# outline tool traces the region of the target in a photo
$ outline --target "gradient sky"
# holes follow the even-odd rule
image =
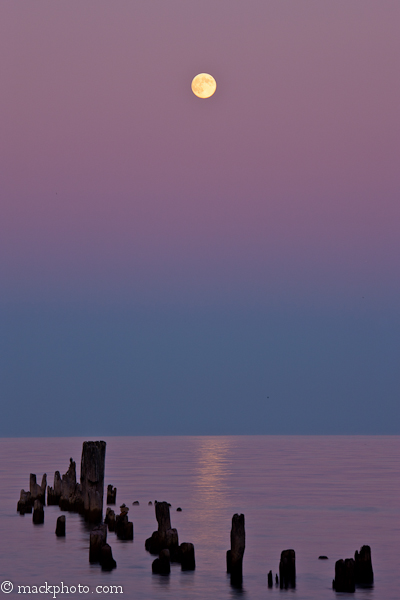
[[[5,407],[0,424],[0,435],[61,435],[287,433],[400,433],[400,207],[400,49],[398,0],[337,0],[330,2],[303,0],[136,0],[59,0],[2,0],[0,8],[0,394]],[[189,84],[198,72],[209,72],[217,79],[217,93],[206,101],[194,97]]]

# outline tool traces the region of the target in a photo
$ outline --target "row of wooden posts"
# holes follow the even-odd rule
[[[54,473],[54,487],[47,487],[47,505],[59,505],[62,510],[72,510],[82,513],[87,521],[97,523],[102,520],[106,442],[102,441],[84,442],[82,450],[80,484],[76,479],[76,465],[71,457],[68,471],[61,478],[59,470]],[[195,558],[194,545],[188,542],[179,544],[178,531],[171,527],[170,506],[168,502],[155,502],[155,512],[158,528],[145,543],[146,550],[159,557],[152,562],[152,573],[166,575],[170,573],[170,562],[179,562],[183,570],[195,570]],[[89,559],[91,563],[99,562],[104,570],[111,570],[116,567],[111,548],[107,542],[107,531],[114,531],[119,539],[133,540],[133,524],[128,518],[129,508],[123,503],[118,516],[109,506],[106,512],[104,523],[93,528],[90,534]],[[332,586],[337,592],[355,592],[355,585],[373,585],[373,575],[370,546],[363,546],[360,552],[356,551],[354,558],[336,561],[335,566],[335,577]],[[232,524],[230,538],[231,545],[226,554],[226,564],[232,585],[241,587],[243,578],[243,559],[245,548],[245,520],[243,514],[235,514],[232,518]],[[33,512],[33,524],[44,523],[44,509],[47,481],[45,473],[40,486],[36,480],[36,475],[30,474],[30,491],[21,490],[17,510],[22,514]],[[275,582],[281,589],[296,588],[295,550],[289,549],[282,551],[279,566],[279,577],[275,575]],[[56,536],[65,536],[66,519],[63,515],[57,518]],[[117,490],[110,484],[107,489],[107,504],[115,504]],[[271,570],[268,574],[268,587],[273,587],[273,575]]]

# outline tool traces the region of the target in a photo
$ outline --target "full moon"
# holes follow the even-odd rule
[[[202,98],[208,98],[212,96],[216,90],[216,82],[213,76],[209,74],[205,73],[197,74],[192,81],[191,88],[193,92],[197,97]]]

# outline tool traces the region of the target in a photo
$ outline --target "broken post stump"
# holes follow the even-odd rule
[[[38,484],[36,480],[36,475],[31,473],[30,476],[30,492],[33,503],[37,498],[44,506],[45,502],[45,498],[47,483],[47,477],[46,473],[43,475],[41,485]]]
[[[64,515],[57,517],[56,528],[55,533],[57,537],[65,537],[66,525],[66,520],[65,515]]]
[[[100,551],[100,559],[99,561],[103,571],[110,571],[116,568],[117,564],[112,554],[112,550],[109,544],[105,543],[102,547]]]
[[[125,540],[133,540],[134,532],[133,523],[128,520],[128,513],[129,509],[124,503],[120,508],[120,515],[116,515],[114,528],[118,539]]]
[[[89,561],[91,563],[100,562],[101,555],[101,551],[102,547],[106,544],[107,538],[107,529],[106,525],[102,524],[94,528],[90,533]]]
[[[32,509],[33,503],[30,492],[22,489],[20,493],[20,498],[17,504],[17,512],[18,512],[22,515],[26,514],[27,513],[32,513]]]
[[[272,571],[271,569],[268,573],[268,588],[272,588],[273,586],[273,576]]]
[[[77,483],[76,476],[76,464],[71,457],[70,462],[67,472],[61,476],[61,489],[59,505],[62,510],[69,510],[78,512],[82,512],[83,502],[81,492],[81,486]]]
[[[179,547],[179,556],[181,564],[181,570],[184,571],[195,570],[195,558],[194,545],[191,543],[182,543]]]
[[[231,539],[231,548],[227,553],[227,570],[231,577],[231,584],[240,587],[242,583],[243,575],[243,558],[245,547],[245,529],[244,514],[234,514],[232,518]]]
[[[107,504],[112,504],[112,505],[116,504],[116,498],[117,488],[112,486],[111,484],[107,486]]]
[[[332,585],[333,589],[337,592],[355,593],[355,563],[353,559],[349,558],[345,560],[341,559],[335,562],[335,578]]]
[[[373,584],[374,578],[372,566],[371,553],[371,548],[367,545],[363,545],[360,550],[360,552],[356,551],[354,559],[355,565],[355,584],[363,586],[370,586]]]
[[[146,550],[153,554],[159,554],[161,550],[166,549],[170,550],[171,559],[176,561],[179,551],[179,542],[178,533],[175,528],[171,528],[170,513],[170,505],[166,502],[155,502],[155,512],[158,525],[158,530],[154,532],[150,538],[146,539],[145,546]]]
[[[281,552],[281,556],[279,568],[280,589],[296,588],[296,580],[295,557],[295,552],[293,549],[289,549]]]
[[[168,575],[170,574],[170,553],[168,549],[162,549],[159,554],[159,558],[155,559],[152,564],[152,570],[153,574]]]
[[[33,510],[33,516],[32,520],[35,525],[44,523],[44,510],[43,505],[39,499],[36,499],[34,503]]]
[[[47,505],[59,505],[60,500],[61,496],[61,479],[60,472],[56,471],[54,475],[54,487],[48,486],[47,491]]]
[[[86,520],[93,522],[101,521],[103,508],[104,482],[106,442],[102,441],[89,441],[83,443],[81,463],[81,490],[83,505],[83,513]]]
[[[108,531],[115,531],[116,518],[115,513],[111,508],[107,507],[106,512],[106,514],[104,522],[108,527]]]

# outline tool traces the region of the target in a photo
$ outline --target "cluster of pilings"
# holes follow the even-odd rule
[[[33,513],[33,524],[44,524],[44,510],[47,487],[47,505],[58,505],[61,510],[80,512],[87,521],[95,523],[101,522],[103,510],[104,476],[106,444],[103,440],[93,442],[84,442],[82,447],[80,483],[76,482],[76,462],[71,458],[67,471],[61,478],[59,470],[54,473],[54,487],[47,486],[47,477],[44,473],[41,485],[37,484],[35,473],[30,475],[30,491],[21,490],[20,497],[17,506],[17,510],[20,514]],[[116,563],[112,556],[111,547],[106,543],[107,525],[99,525],[90,532],[89,562],[99,562],[104,570],[110,570],[116,567]],[[115,522],[119,525],[120,539],[133,539],[133,524],[128,522],[125,512],[121,511]],[[64,537],[66,532],[66,518],[64,514],[57,518],[55,533],[57,537]],[[108,491],[114,504],[116,497],[116,488],[108,486]]]
[[[152,554],[159,556],[152,562],[152,572],[156,574],[167,575],[170,573],[170,562],[180,563],[182,571],[195,570],[195,560],[194,545],[191,543],[182,543],[179,545],[178,531],[171,527],[170,511],[170,507],[169,503],[155,501],[155,513],[158,525],[157,531],[154,531],[151,537],[146,539],[145,546],[146,550]]]
[[[44,514],[43,507],[45,503],[45,498],[47,483],[47,475],[43,474],[41,485],[37,484],[36,475],[31,473],[30,476],[29,491],[21,490],[20,494],[20,498],[17,504],[17,510],[22,515],[27,513],[31,514],[33,508],[33,521],[36,525],[44,522]]]
[[[355,551],[354,559],[350,558],[337,560],[335,564],[335,578],[332,583],[332,588],[337,592],[355,593],[356,586],[365,587],[372,586],[374,579],[372,566],[371,551],[370,546],[365,545],[361,547],[360,552]]]
[[[108,507],[102,524],[106,442],[100,441],[83,443],[81,462],[81,475],[79,484],[76,477],[76,464],[71,457],[67,472],[61,476],[59,471],[54,472],[54,487],[47,487],[47,477],[45,473],[39,486],[35,474],[30,473],[29,491],[21,490],[17,511],[23,515],[27,513],[32,514],[33,524],[38,525],[44,523],[44,509],[47,489],[47,505],[59,505],[61,510],[74,511],[81,513],[87,521],[100,524],[94,527],[90,533],[89,563],[99,563],[104,571],[116,568],[111,548],[107,542],[107,530],[115,533],[119,540],[133,540],[134,528],[128,517],[129,508],[123,503],[120,507],[120,515]],[[154,505],[158,528],[145,543],[146,550],[157,557],[152,564],[152,572],[158,574],[169,575],[171,562],[180,563],[182,571],[195,570],[194,544],[190,543],[179,543],[178,530],[171,527],[170,503],[156,501]],[[357,586],[367,587],[372,585],[374,580],[370,547],[365,545],[351,558],[338,560],[335,564],[335,578],[332,583],[333,589],[337,592],[353,593]],[[234,587],[241,587],[243,580],[243,559],[245,548],[245,520],[243,514],[233,514],[230,536],[231,547],[226,554],[227,572]],[[279,566],[279,576],[275,574],[275,585],[281,589],[296,588],[295,550],[289,549],[282,551]],[[66,530],[66,516],[58,516],[55,533],[59,537],[64,537]],[[108,484],[107,491],[107,504],[115,504],[117,489]],[[269,588],[273,588],[273,573],[270,569],[267,579]],[[328,559],[325,555],[318,559]],[[140,504],[135,500],[134,505]]]
[[[86,520],[93,522],[99,522],[102,518],[106,443],[102,441],[84,442],[82,450],[80,483],[77,483],[76,474],[76,464],[71,458],[67,472],[61,478],[59,470],[54,473],[54,487],[47,487],[47,505],[57,505],[63,510],[72,510],[83,514]],[[30,486],[29,493],[21,489],[20,498],[17,505],[17,511],[22,514],[31,513],[33,508],[33,523],[43,523],[47,480],[46,473],[43,476],[41,485],[37,484],[35,474],[30,474]]]

